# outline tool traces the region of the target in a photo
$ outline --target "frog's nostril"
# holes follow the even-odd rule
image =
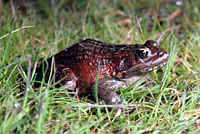
[[[161,56],[162,54],[162,52],[158,52],[157,55],[157,56]]]
[[[164,52],[161,51],[157,54],[160,56],[164,55]]]

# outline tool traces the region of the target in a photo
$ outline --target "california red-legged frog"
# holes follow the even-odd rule
[[[117,93],[112,89],[115,88],[123,87],[131,83],[132,84],[150,71],[160,68],[167,63],[168,53],[158,47],[156,42],[152,40],[146,41],[143,45],[137,44],[133,45],[123,44],[118,45],[114,44],[110,44],[96,40],[91,39],[87,39],[75,44],[70,47],[63,50],[48,59],[36,69],[36,80],[38,81],[34,86],[39,86],[41,81],[44,77],[45,81],[52,80],[52,82],[56,82],[70,90],[76,90],[80,94],[84,94],[93,93],[96,81],[98,84],[97,89],[98,93],[98,96],[102,99],[108,104],[120,104],[121,100]]]

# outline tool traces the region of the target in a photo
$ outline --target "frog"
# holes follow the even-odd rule
[[[115,89],[118,89],[122,87],[126,87],[131,84],[133,84],[137,81],[151,72],[151,71],[159,69],[166,65],[168,61],[169,53],[159,47],[157,42],[153,40],[148,40],[143,44],[117,44],[107,43],[99,40],[93,39],[85,39],[68,47],[47,59],[46,61],[40,64],[36,67],[35,76],[35,80],[34,87],[41,87],[41,80],[44,80],[45,82],[50,81],[59,87],[62,86],[67,90],[71,90],[78,93],[78,95],[87,95],[89,94],[94,96],[97,95],[97,97],[105,101],[106,104],[117,105],[123,102],[121,98]]]

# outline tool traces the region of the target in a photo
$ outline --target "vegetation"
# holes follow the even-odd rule
[[[0,38],[0,133],[87,133],[200,133],[200,53],[200,6],[198,0],[186,1],[181,5],[167,1],[138,1],[130,2],[126,0],[115,0],[112,3],[104,0],[100,1],[87,0],[89,1],[77,1],[63,0],[54,6],[50,6],[43,1],[39,1],[38,7],[30,6],[25,16],[16,10],[16,14],[13,14],[9,3],[5,3],[0,20],[1,29]],[[115,109],[110,110],[106,108],[102,108],[98,105],[88,106],[90,100],[86,98],[79,100],[70,92],[66,91],[63,87],[58,88],[54,88],[50,85],[36,89],[32,88],[32,80],[28,68],[35,65],[36,62],[46,58],[56,53],[74,43],[86,38],[94,38],[113,43],[142,43],[149,39],[156,39],[162,32],[167,30],[165,37],[160,46],[170,53],[169,63],[166,67],[160,70],[150,73],[151,78],[156,84],[152,86],[148,87],[142,84],[138,83],[126,89],[120,89],[119,95],[130,104],[134,105],[134,109],[125,109],[117,118]],[[19,75],[23,77],[23,80],[19,80]]]

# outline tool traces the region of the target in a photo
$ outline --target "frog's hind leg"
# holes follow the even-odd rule
[[[62,76],[61,76],[63,79],[61,83],[65,89],[72,91],[75,91],[77,87],[77,83],[78,79],[77,78],[73,72],[70,68],[65,68],[63,69],[62,70]]]

